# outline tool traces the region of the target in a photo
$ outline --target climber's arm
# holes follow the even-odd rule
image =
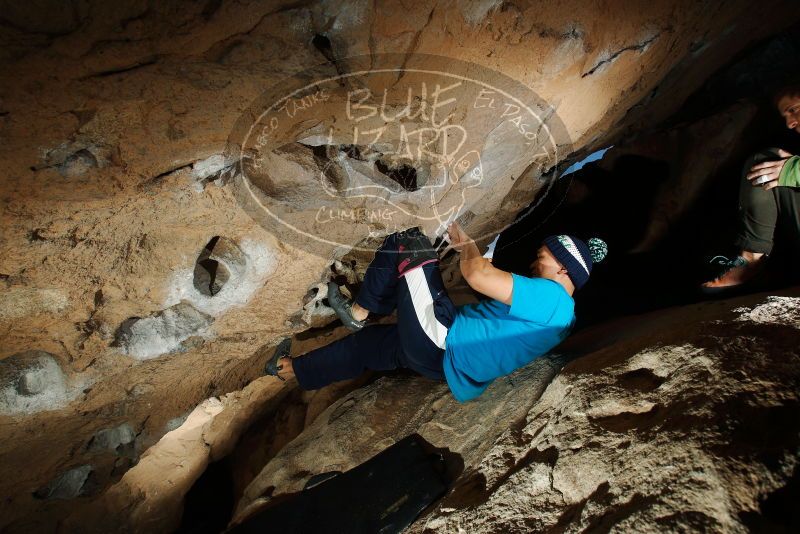
[[[460,252],[460,270],[468,284],[475,290],[489,297],[510,305],[512,301],[513,283],[511,273],[504,271],[493,266],[490,260],[481,255],[475,243],[463,231],[457,223],[453,223],[448,230],[452,246]]]

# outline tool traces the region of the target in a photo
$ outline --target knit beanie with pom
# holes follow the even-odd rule
[[[576,290],[581,288],[588,280],[594,263],[600,262],[606,256],[608,248],[606,243],[598,238],[592,238],[585,242],[575,237],[567,235],[553,235],[544,239],[543,243],[561,264],[565,266]]]

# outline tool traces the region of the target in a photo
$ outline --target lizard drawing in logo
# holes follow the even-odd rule
[[[321,185],[326,194],[341,205],[379,209],[388,207],[416,220],[422,225],[431,228],[438,234],[478,199],[479,191],[484,175],[480,152],[474,149],[459,152],[465,146],[466,132],[460,127],[451,125],[437,129],[433,140],[415,147],[403,144],[401,150],[394,150],[388,145],[339,145],[332,143],[325,146],[327,161],[319,173]],[[449,154],[443,150],[428,152],[427,148],[449,137],[452,145],[454,133],[461,136],[454,149]]]

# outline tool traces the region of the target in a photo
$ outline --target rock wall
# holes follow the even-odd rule
[[[786,528],[790,523],[791,494],[783,488],[797,483],[800,424],[798,409],[800,301],[795,290],[779,296],[758,295],[661,311],[634,319],[625,319],[580,332],[559,348],[563,352],[543,358],[503,379],[497,380],[478,401],[459,406],[445,386],[422,378],[384,378],[339,400],[268,463],[246,490],[233,521],[242,521],[279,495],[300,491],[310,477],[323,472],[348,470],[415,431],[433,446],[447,449],[461,457],[465,466],[446,496],[413,525],[409,532],[549,532],[611,530],[646,532],[691,531],[747,532]]]
[[[748,44],[782,29],[799,18],[791,2],[650,2],[633,10],[628,2],[376,2],[164,2],[3,2],[0,101],[0,225],[0,247],[2,395],[0,399],[0,526],[15,531],[53,528],[65,515],[90,504],[137,462],[140,454],[181,423],[202,400],[240,389],[258,376],[269,348],[282,336],[329,323],[331,316],[320,303],[331,264],[364,237],[340,228],[342,247],[328,246],[313,252],[258,224],[242,206],[233,188],[237,163],[225,149],[239,118],[269,85],[312,66],[332,76],[347,71],[357,55],[398,58],[396,66],[425,65],[424,54],[454,58],[523,84],[551,106],[570,142],[560,145],[563,162],[668,117],[707,75]],[[505,224],[532,198],[550,169],[534,163],[535,154],[498,152],[482,162],[494,171],[475,203],[473,229]],[[275,190],[296,191],[320,170],[310,142],[302,154],[282,147],[267,155],[282,173]],[[503,171],[504,158],[514,156],[516,168]]]

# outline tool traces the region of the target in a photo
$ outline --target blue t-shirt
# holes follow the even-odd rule
[[[446,348],[443,363],[445,377],[454,396],[458,401],[463,402],[479,396],[495,378],[508,374],[546,353],[562,341],[570,332],[575,320],[573,299],[559,283],[545,278],[530,278],[513,274],[512,302],[510,306],[494,299],[489,299],[459,307],[454,321],[446,336]]]

